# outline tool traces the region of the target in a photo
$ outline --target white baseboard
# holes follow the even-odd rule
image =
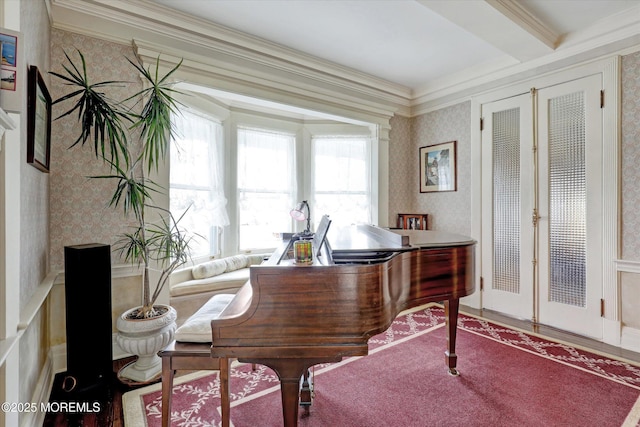
[[[50,350],[51,356],[53,363],[53,367],[54,373],[58,373],[66,371],[67,367],[66,364],[67,360],[66,349],[66,343],[52,347]],[[133,356],[133,355],[124,351],[120,347],[117,343],[116,338],[117,334],[113,332],[112,337],[112,359],[115,360],[121,359],[127,357]]]
[[[640,352],[640,330],[633,328],[627,327],[623,327],[621,334],[621,348],[637,352]]]
[[[603,318],[603,334],[602,341],[607,344],[618,347],[622,346],[621,345],[621,338],[620,333],[621,329],[621,325],[620,321]]]
[[[40,374],[32,397],[30,403],[36,403],[40,409],[42,404],[46,404],[49,400],[53,385],[55,375],[53,358],[51,352],[50,352]],[[28,411],[24,412],[20,423],[21,427],[39,427],[43,425],[46,417],[46,412],[38,410],[36,411]]]
[[[50,348],[49,354],[52,361],[53,370],[55,374],[62,372],[66,370],[66,342],[65,344],[61,344]]]
[[[626,260],[616,260],[616,265],[617,271],[624,272],[636,273],[640,273],[640,262],[636,261]]]

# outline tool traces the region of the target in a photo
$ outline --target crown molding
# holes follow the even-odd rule
[[[580,46],[582,50],[595,49],[602,45],[622,40],[640,34],[640,4],[634,8],[603,18],[594,25],[585,29],[564,35],[558,50],[565,48]]]
[[[420,4],[441,16],[445,19],[486,42],[505,54],[522,62],[537,58],[548,54],[553,51],[553,47],[549,45],[549,32],[524,9],[513,5],[504,4],[496,0],[479,0],[465,2],[463,11],[460,7],[460,1],[442,0],[418,0]]]
[[[484,0],[490,5],[507,17],[544,44],[552,49],[556,49],[561,36],[544,24],[519,3],[506,0]]]
[[[563,69],[574,65],[612,55],[619,55],[640,50],[640,5],[628,13],[622,13],[600,21],[598,25],[587,30],[566,35],[554,52],[536,59],[525,62],[518,62],[506,58],[501,62],[491,63],[455,74],[434,82],[416,92],[412,101],[411,116],[415,116],[458,102],[462,102],[477,94],[519,81],[525,80],[533,76]]]
[[[387,98],[364,96],[360,90],[336,81],[329,76],[297,70],[291,67],[281,68],[274,67],[271,63],[259,63],[255,61],[240,61],[236,58],[231,58],[220,52],[212,53],[180,50],[166,44],[137,39],[133,41],[139,56],[147,63],[155,62],[160,54],[161,67],[167,71],[182,59],[182,65],[174,77],[179,80],[222,92],[224,96],[242,96],[247,100],[251,98],[283,105],[289,105],[312,112],[366,122],[385,123],[397,112],[408,114],[408,107],[404,108],[389,103]]]
[[[547,49],[554,45],[555,49],[538,58],[522,61],[506,56],[503,60],[474,67],[432,82],[415,90],[272,43],[265,40],[170,9],[148,0],[50,0],[54,28],[129,45],[134,40],[150,54],[154,52],[187,58],[192,75],[196,75],[198,66],[225,82],[226,87],[266,95],[273,101],[283,101],[283,94],[294,95],[305,108],[318,100],[339,109],[338,104],[346,106],[347,110],[369,110],[372,114],[414,116],[437,108],[466,100],[472,95],[540,73],[562,68],[611,53],[640,43],[640,7],[602,20],[596,25],[584,31],[559,36],[542,24],[523,7],[507,0],[486,0],[482,9],[487,13],[502,14],[513,26],[517,26]],[[435,3],[446,9],[449,2],[420,2],[429,8]]]
[[[160,36],[177,50],[200,52],[207,51],[211,55],[226,55],[232,63],[253,63],[271,68],[277,72],[287,72],[358,93],[363,97],[392,105],[395,109],[409,111],[411,100],[411,89],[292,49],[170,9],[147,0],[51,0],[54,14],[54,28],[109,40],[120,43],[128,43],[134,39],[142,40]],[[117,31],[109,32],[108,27],[117,25]],[[249,67],[245,72],[250,73]]]

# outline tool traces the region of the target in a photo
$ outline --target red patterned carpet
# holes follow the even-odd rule
[[[346,359],[340,363],[315,367],[315,397],[309,415],[300,419],[300,426],[620,426],[640,426],[640,368],[629,363],[602,356],[469,316],[460,315],[457,346],[459,377],[448,376],[444,361],[445,336],[443,310],[439,307],[429,307],[398,317],[389,330],[369,340],[370,354],[365,357]],[[232,406],[231,419],[233,426],[282,426],[279,380],[270,369],[260,366],[253,372],[248,364],[233,366],[231,377]],[[218,376],[216,372],[200,372],[176,379],[171,417],[173,426],[215,426],[220,425]],[[124,394],[125,426],[160,426],[160,384]]]

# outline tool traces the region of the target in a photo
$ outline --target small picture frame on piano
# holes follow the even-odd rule
[[[424,230],[428,230],[428,214],[398,214],[397,227],[401,229]]]

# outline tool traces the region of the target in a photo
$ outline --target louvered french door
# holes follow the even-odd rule
[[[482,301],[485,308],[600,339],[602,335],[600,304],[602,293],[601,249],[602,245],[602,117],[600,107],[601,77],[596,75],[537,90],[529,93],[483,105],[482,158],[482,273],[484,288]]]

